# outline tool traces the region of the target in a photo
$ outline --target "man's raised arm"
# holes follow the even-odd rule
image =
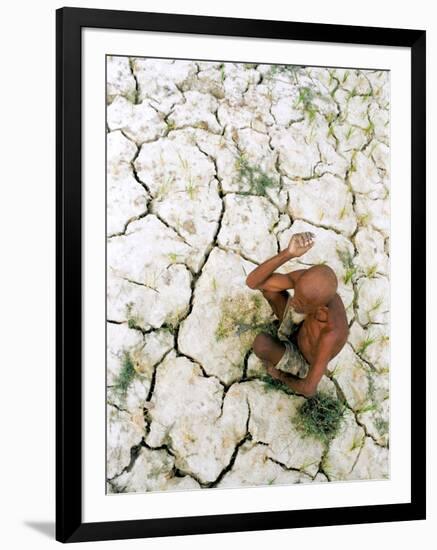
[[[314,234],[309,232],[293,234],[288,247],[273,257],[262,263],[249,274],[246,279],[246,284],[253,289],[265,290],[279,292],[286,289],[293,288],[293,282],[290,276],[285,274],[274,273],[274,271],[288,261],[294,258],[302,255],[312,247],[314,243]]]

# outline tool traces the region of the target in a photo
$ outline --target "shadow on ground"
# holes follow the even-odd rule
[[[46,522],[28,521],[24,521],[24,525],[33,529],[50,538],[55,538],[55,522]]]

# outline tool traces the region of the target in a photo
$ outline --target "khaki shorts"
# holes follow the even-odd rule
[[[308,373],[310,365],[300,351],[296,343],[289,339],[297,330],[305,316],[294,311],[290,304],[291,297],[289,297],[286,305],[281,323],[278,329],[278,338],[285,346],[285,352],[283,356],[275,366],[278,369],[284,372],[292,374],[301,378],[305,378]]]

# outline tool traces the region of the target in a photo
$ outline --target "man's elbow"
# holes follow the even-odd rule
[[[258,289],[258,286],[251,276],[251,274],[249,274],[246,278],[246,284],[250,289],[254,290]]]

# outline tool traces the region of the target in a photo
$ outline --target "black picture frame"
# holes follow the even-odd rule
[[[124,11],[70,8],[56,10],[56,168],[57,190],[56,260],[57,280],[56,301],[56,540],[63,542],[72,542],[242,531],[414,520],[426,519],[425,398],[425,333],[417,321],[411,325],[411,357],[414,374],[411,378],[411,503],[304,510],[282,511],[87,523],[82,522],[82,463],[81,400],[82,308],[83,299],[81,280],[82,267],[81,110],[81,29],[86,27],[281,39],[404,47],[411,49],[411,191],[412,197],[411,224],[411,273],[412,319],[425,318],[425,93],[425,74],[426,31],[415,30],[228,18]]]

